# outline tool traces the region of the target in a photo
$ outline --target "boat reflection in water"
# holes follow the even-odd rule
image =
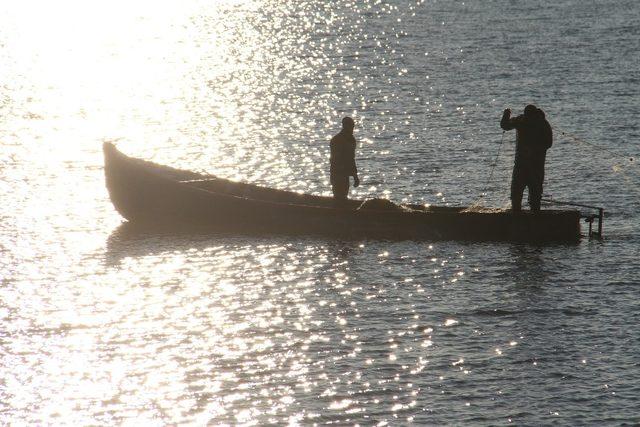
[[[352,246],[351,242],[320,241],[314,236],[296,236],[293,242],[290,235],[275,235],[271,233],[241,233],[234,231],[215,230],[203,227],[173,228],[156,224],[151,225],[128,222],[123,222],[113,230],[107,239],[104,262],[107,267],[117,266],[124,260],[128,258],[140,258],[148,256],[163,256],[168,253],[186,253],[192,251],[200,251],[226,244],[239,247],[265,245],[289,245],[293,243],[306,244],[326,243],[337,247],[333,250],[338,254],[348,253]]]

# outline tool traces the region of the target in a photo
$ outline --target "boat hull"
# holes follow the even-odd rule
[[[489,212],[470,212],[461,207],[441,207],[386,210],[356,209],[363,201],[353,200],[339,206],[332,198],[300,194],[234,182],[207,175],[176,169],[129,157],[118,151],[112,144],[106,143],[104,147],[106,185],[115,208],[123,217],[133,223],[172,229],[204,228],[216,231],[248,233],[312,234],[351,238],[374,238],[383,239],[557,242],[574,242],[580,239],[580,212],[574,211],[547,210],[536,214],[528,212],[514,214],[509,211]]]

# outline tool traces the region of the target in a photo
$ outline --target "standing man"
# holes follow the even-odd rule
[[[354,181],[353,187],[358,187],[360,182],[355,162],[355,154],[356,142],[353,134],[355,123],[351,117],[344,117],[342,120],[342,130],[330,140],[330,180],[334,197],[337,200],[346,200],[349,189],[349,177],[353,175]]]
[[[544,168],[547,149],[552,146],[552,131],[543,111],[532,105],[526,105],[523,114],[511,119],[511,109],[505,109],[500,123],[501,128],[505,130],[516,129],[516,150],[511,187],[512,210],[520,213],[524,188],[528,186],[529,198],[529,204],[533,212],[539,212],[543,190],[544,176]]]

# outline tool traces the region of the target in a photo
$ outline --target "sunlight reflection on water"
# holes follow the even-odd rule
[[[637,46],[637,39],[615,29],[626,19],[614,6],[608,15],[568,0],[535,11],[560,47],[551,49],[533,19],[528,49],[536,51],[535,81],[522,87],[518,61],[505,38],[523,31],[520,17],[504,16],[502,6],[415,1],[385,2],[248,1],[127,2],[27,1],[0,4],[0,58],[4,77],[0,87],[0,189],[2,193],[0,249],[0,424],[281,424],[338,423],[499,424],[511,419],[524,424],[597,423],[608,412],[612,423],[635,420],[638,372],[633,352],[617,344],[637,339],[635,297],[637,238],[629,231],[636,215],[624,196],[625,182],[599,178],[595,171],[612,168],[606,161],[578,162],[575,149],[561,139],[550,153],[548,189],[559,196],[574,196],[574,189],[590,185],[588,197],[613,199],[612,240],[569,247],[534,248],[515,245],[395,242],[345,242],[300,238],[144,234],[123,228],[104,191],[101,141],[114,140],[127,154],[234,179],[316,194],[328,194],[327,142],[344,114],[357,118],[358,158],[363,185],[352,194],[429,203],[469,204],[482,190],[501,135],[495,122],[502,106],[543,99],[549,112],[579,129],[588,121],[605,143],[633,140],[634,128],[612,130],[608,139],[602,133],[612,113],[598,88],[627,81],[637,65],[626,57],[616,59],[620,80],[590,83],[587,77],[567,80],[567,69],[581,69],[581,54],[558,56],[565,50],[580,48],[557,32],[586,29],[582,19],[557,22],[556,12],[581,7],[583,14],[597,18],[601,38],[588,43],[590,54],[610,59],[590,62],[590,69],[610,62],[611,46]],[[500,207],[506,199],[513,148],[509,134],[487,202]],[[616,106],[633,113],[634,101],[619,97]],[[582,106],[590,99],[594,112],[590,117]],[[553,98],[537,86],[557,89]],[[600,406],[586,412],[584,400]],[[620,230],[635,237],[622,240]]]

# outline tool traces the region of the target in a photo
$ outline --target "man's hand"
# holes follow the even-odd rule
[[[358,187],[360,185],[360,181],[358,177],[359,176],[354,176],[354,185],[353,183],[354,188]]]
[[[511,110],[508,108],[504,110],[503,115],[504,116],[510,117],[511,113]]]

